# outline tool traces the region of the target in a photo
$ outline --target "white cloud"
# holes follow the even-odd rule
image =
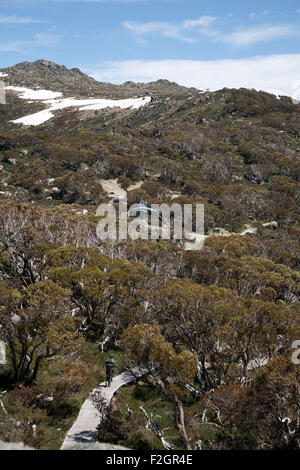
[[[188,28],[203,27],[207,27],[217,20],[217,17],[205,16],[205,15],[195,20],[185,20],[182,24],[182,28]]]
[[[244,28],[234,32],[227,33],[217,30],[212,27],[218,18],[210,16],[202,16],[197,19],[188,19],[181,22],[161,22],[157,21],[153,22],[143,23],[128,21],[123,22],[123,26],[135,34],[139,40],[144,36],[152,34],[162,35],[166,37],[178,39],[190,43],[199,41],[199,35],[205,35],[215,41],[231,44],[235,46],[242,47],[261,42],[272,41],[270,40],[291,36],[297,34],[297,30],[291,25],[272,25],[266,24],[250,28]],[[255,12],[251,16],[255,17]]]
[[[5,16],[0,16],[0,23],[3,24],[23,24],[38,23],[42,22],[40,20],[36,20],[31,18],[25,18],[13,16],[9,16],[3,17]]]
[[[236,46],[245,46],[259,42],[263,42],[286,37],[291,36],[297,33],[294,27],[290,25],[276,26],[268,25],[265,25],[257,27],[226,34],[222,34],[216,38],[219,41],[232,44]]]
[[[288,95],[300,100],[300,54],[262,56],[233,60],[198,61],[186,60],[172,60],[150,61],[138,60],[115,62],[108,62],[93,70],[85,70],[100,81],[106,81],[116,83],[122,83],[129,80],[137,82],[147,82],[163,78],[187,86],[215,90],[225,87],[232,88],[238,88],[242,87],[268,91],[277,94]]]
[[[16,41],[0,42],[0,51],[5,52],[17,52],[26,53],[30,49],[42,46],[47,46],[54,45],[59,41],[59,36],[54,34],[46,33],[37,33],[32,40],[28,41]]]
[[[209,28],[217,19],[216,17],[206,16],[204,15],[197,19],[189,19],[179,23],[177,22],[155,22],[141,23],[130,21],[123,22],[123,26],[131,31],[139,37],[148,34],[158,34],[166,37],[178,39],[187,42],[196,42],[196,37],[188,37],[184,34],[188,31],[192,34],[197,33],[202,33],[210,35],[215,33]]]
[[[168,37],[177,38],[181,38],[180,32],[180,28],[175,24],[170,23],[166,22],[155,22],[141,23],[126,21],[123,22],[123,26],[138,35],[143,35],[151,33],[157,33]]]
[[[20,41],[11,41],[9,42],[0,42],[0,51],[5,52],[19,52],[21,48],[22,44],[22,42]]]
[[[53,45],[57,43],[59,38],[59,36],[55,34],[47,33],[38,33],[36,34],[35,35],[35,39],[34,44],[39,45]]]

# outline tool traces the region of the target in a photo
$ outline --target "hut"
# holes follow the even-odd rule
[[[209,234],[210,236],[214,236],[227,237],[231,235],[230,232],[229,232],[223,228],[219,227],[214,227],[216,228],[212,228],[209,230]]]

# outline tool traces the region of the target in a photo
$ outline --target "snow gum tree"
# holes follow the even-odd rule
[[[31,285],[21,292],[17,290],[7,288],[2,282],[0,286],[0,322],[1,326],[0,337],[7,343],[11,356],[14,376],[13,382],[24,382],[31,384],[36,380],[39,370],[42,361],[60,354],[78,350],[82,343],[82,338],[76,330],[73,319],[66,314],[69,300],[69,291],[60,287],[51,281],[47,280]]]
[[[288,308],[283,304],[276,305],[251,298],[245,298],[239,297],[237,292],[233,290],[195,284],[188,280],[178,280],[168,283],[156,294],[155,303],[157,320],[166,325],[165,330],[168,339],[173,343],[182,345],[194,353],[197,359],[198,367],[198,378],[203,390],[215,389],[222,384],[235,380],[245,381],[258,361],[263,360],[268,361],[280,350],[288,350],[291,344],[292,333],[297,320],[297,309],[293,307]]]
[[[118,344],[121,349],[125,350],[135,363],[146,368],[150,377],[151,383],[160,388],[167,398],[170,399],[174,407],[174,418],[181,439],[185,448],[190,449],[189,439],[186,432],[184,418],[184,411],[182,401],[186,395],[186,391],[185,384],[193,382],[197,369],[197,365],[195,355],[186,349],[177,352],[172,344],[168,342],[162,334],[162,329],[158,326],[154,326],[147,324],[142,324],[127,329],[123,334]]]

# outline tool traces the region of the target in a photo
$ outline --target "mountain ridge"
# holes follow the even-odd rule
[[[55,91],[62,91],[67,95],[76,94],[94,96],[102,93],[104,98],[109,98],[113,97],[120,98],[121,95],[125,98],[133,97],[136,91],[143,90],[144,93],[151,93],[151,90],[160,91],[168,89],[190,93],[199,91],[194,88],[188,88],[165,79],[161,79],[147,83],[136,83],[128,81],[120,85],[113,84],[99,81],[83,72],[78,68],[69,68],[63,65],[59,65],[54,62],[40,59],[33,62],[25,61],[6,68],[0,69],[0,72],[8,75],[4,80],[10,84],[8,85],[32,88],[46,88]]]

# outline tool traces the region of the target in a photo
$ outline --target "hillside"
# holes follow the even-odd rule
[[[299,449],[299,367],[291,362],[292,344],[300,334],[299,291],[300,105],[288,98],[246,89],[224,89],[214,92],[205,92],[163,80],[147,83],[127,82],[119,86],[99,82],[77,70],[40,60],[33,63],[26,62],[0,70],[6,86],[7,104],[0,107],[0,336],[8,346],[8,363],[0,374],[0,392],[9,390],[2,400],[8,416],[0,416],[0,439],[40,448],[59,448],[89,391],[104,378],[104,362],[112,351],[117,358],[117,374],[136,366],[146,367],[147,373],[139,382],[123,389],[112,402],[98,436],[100,441],[142,450],[170,448],[181,449]],[[129,203],[201,203],[205,205],[205,243],[202,251],[190,252],[174,241],[100,242],[96,235],[96,209],[99,203],[124,195],[126,190]],[[220,228],[226,236],[213,236],[215,228]],[[28,422],[38,427],[37,433]]]
[[[22,99],[17,91],[7,90],[7,105],[1,107],[2,191],[16,194],[23,200],[58,200],[77,203],[88,202],[96,204],[103,193],[98,187],[95,179],[124,178],[127,186],[136,181],[145,181],[135,198],[168,200],[172,192],[182,194],[183,198],[205,200],[209,209],[210,225],[220,225],[231,231],[239,231],[248,221],[278,219],[285,208],[298,223],[299,173],[299,120],[300,106],[292,103],[291,99],[248,90],[223,90],[213,93],[204,93],[178,86],[163,80],[147,84],[128,84],[118,87],[99,83],[79,72],[41,61],[32,64],[26,63],[4,70],[9,75],[5,82],[12,86],[25,86],[34,89],[38,86],[45,90],[60,91],[64,103],[61,110],[57,104],[48,105],[44,100]],[[55,187],[60,186],[68,174],[70,183],[77,172],[82,176],[81,181],[94,181],[96,193],[86,198],[58,192],[53,195],[46,182],[51,178]],[[88,105],[97,93],[99,100],[113,95],[115,99],[127,100],[130,95],[133,100],[142,100],[139,109],[105,108]],[[54,116],[42,125],[32,127],[15,125],[11,122],[48,108],[53,105]],[[74,99],[73,106],[65,107],[65,99],[72,88]],[[151,178],[151,173],[160,174],[160,178]],[[49,69],[49,76],[44,72],[44,68]],[[94,90],[89,96],[90,86]],[[103,92],[103,87],[110,92]]]

